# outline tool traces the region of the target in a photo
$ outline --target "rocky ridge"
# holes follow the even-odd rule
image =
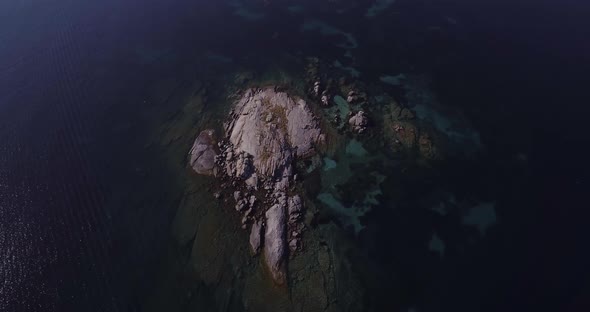
[[[197,173],[206,174],[212,173],[223,181],[222,188],[234,190],[235,209],[243,214],[242,223],[245,230],[251,222],[250,243],[253,253],[258,254],[262,249],[264,260],[276,284],[282,285],[286,284],[286,267],[287,255],[301,249],[301,236],[305,226],[301,222],[303,211],[303,201],[292,189],[296,178],[294,164],[296,160],[312,156],[317,152],[317,148],[325,143],[325,136],[321,132],[319,121],[310,110],[305,101],[293,97],[272,87],[260,89],[249,89],[243,92],[235,104],[225,125],[225,138],[215,146],[212,138],[213,130],[205,130],[198,136],[190,153],[190,164]],[[212,158],[214,165],[209,166]],[[219,147],[219,153],[213,152]]]

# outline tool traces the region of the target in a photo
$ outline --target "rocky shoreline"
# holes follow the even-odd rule
[[[224,88],[223,99],[230,99],[230,104],[209,123],[201,126],[188,155],[188,165],[196,173],[213,177],[215,183],[203,180],[213,204],[204,209],[208,214],[188,233],[198,232],[192,247],[191,261],[198,275],[208,285],[214,286],[220,297],[229,300],[223,291],[240,285],[240,304],[261,310],[308,311],[361,311],[359,304],[372,294],[358,286],[369,278],[361,273],[369,263],[354,245],[349,235],[360,237],[367,227],[364,219],[373,208],[381,204],[388,172],[402,172],[412,166],[425,168],[447,156],[449,134],[443,131],[448,123],[440,123],[441,127],[432,127],[433,117],[446,117],[426,110],[429,106],[413,104],[401,98],[399,102],[380,87],[349,77],[330,65],[315,58],[308,58],[303,77],[290,76],[286,79],[257,79],[255,74],[237,74]],[[218,210],[222,207],[237,213],[236,219]],[[186,203],[185,215],[197,212]],[[234,250],[234,241],[244,239]],[[236,224],[224,224],[229,218]],[[210,245],[211,236],[218,240]],[[457,129],[450,130],[457,138]]]

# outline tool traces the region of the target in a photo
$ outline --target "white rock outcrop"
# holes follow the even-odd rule
[[[287,229],[285,205],[275,204],[265,212],[266,222],[264,241],[264,255],[265,261],[270,271],[274,281],[279,285],[284,285],[286,282],[286,259],[287,245],[286,241]]]
[[[253,253],[257,254],[263,248],[263,258],[276,284],[285,286],[287,277],[287,256],[290,248],[292,253],[300,248],[300,236],[304,227],[300,222],[303,211],[302,201],[299,195],[286,196],[294,180],[295,169],[294,162],[298,159],[314,156],[317,147],[325,143],[325,137],[321,132],[319,120],[315,117],[305,101],[291,96],[273,87],[259,89],[249,89],[243,92],[231,112],[229,121],[225,125],[226,138],[219,143],[221,153],[217,156],[214,149],[213,133],[204,131],[197,139],[191,153],[191,164],[200,173],[209,174],[213,173],[224,181],[222,188],[232,187],[237,211],[242,215],[242,226],[245,230],[252,223],[249,240]],[[267,190],[267,195],[260,196],[259,186]]]
[[[271,179],[277,183],[276,188],[284,189],[289,185],[288,180],[293,174],[292,164],[295,158],[308,156],[315,153],[315,147],[323,141],[319,123],[315,118],[304,100],[292,98],[286,92],[277,92],[273,87],[263,89],[250,89],[245,91],[233,111],[232,118],[226,126],[226,130],[232,147],[231,152],[235,155],[240,155],[234,167],[230,164],[227,169],[230,176],[239,177],[250,182],[249,186],[255,186],[260,179]]]

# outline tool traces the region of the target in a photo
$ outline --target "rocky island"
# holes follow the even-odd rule
[[[236,210],[243,215],[242,221],[244,230],[250,225],[250,243],[253,254],[258,254],[262,248],[264,261],[275,283],[279,285],[286,284],[286,260],[288,254],[296,252],[300,246],[300,240],[304,227],[301,221],[303,213],[303,201],[293,188],[297,176],[294,169],[294,162],[312,156],[325,144],[326,138],[321,131],[320,124],[305,101],[294,97],[273,87],[245,90],[236,102],[224,127],[224,137],[216,144],[213,129],[203,130],[196,139],[189,155],[190,166],[199,174],[212,174],[223,181],[222,188],[231,188]]]
[[[192,95],[181,113],[171,123],[168,142],[174,142],[180,133],[187,134],[179,151],[195,176],[190,177],[175,219],[174,233],[181,255],[189,254],[184,270],[191,276],[195,274],[202,285],[189,278],[188,287],[199,288],[203,285],[214,292],[216,304],[223,308],[232,303],[253,311],[363,311],[362,304],[373,296],[360,285],[371,280],[388,279],[367,269],[374,265],[352,237],[360,239],[372,230],[367,221],[376,210],[404,186],[395,182],[428,170],[450,154],[466,151],[465,142],[472,137],[456,116],[433,108],[432,96],[425,96],[419,85],[406,84],[408,100],[381,86],[347,76],[342,70],[316,58],[309,58],[302,73],[273,73],[269,79],[264,73],[238,72],[229,74],[214,101],[207,98],[214,94],[204,84]],[[214,103],[217,110],[195,126],[194,116],[202,113],[207,100]]]

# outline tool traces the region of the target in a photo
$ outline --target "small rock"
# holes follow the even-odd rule
[[[314,84],[313,91],[315,96],[319,96],[320,92],[320,82],[318,81],[317,80]]]
[[[289,199],[288,206],[289,221],[290,223],[294,223],[298,221],[301,217],[303,209],[303,204],[300,196],[299,195],[295,195]]]
[[[349,123],[351,127],[352,125],[353,131],[354,131],[358,133],[363,133],[366,128],[368,124],[368,118],[365,113],[361,110],[356,114],[349,119]]]
[[[197,173],[205,175],[213,175],[213,170],[215,166],[215,158],[217,154],[214,148],[215,143],[214,134],[214,130],[208,129],[202,131],[196,139],[189,153],[189,164]]]
[[[237,211],[241,211],[245,210],[248,206],[246,201],[242,199],[240,199],[237,203],[235,207],[235,208]]]
[[[325,106],[329,106],[329,97],[326,95],[322,95],[321,100],[321,101],[324,107]]]
[[[296,251],[298,247],[299,243],[298,239],[291,239],[289,243],[289,247],[291,251]]]

